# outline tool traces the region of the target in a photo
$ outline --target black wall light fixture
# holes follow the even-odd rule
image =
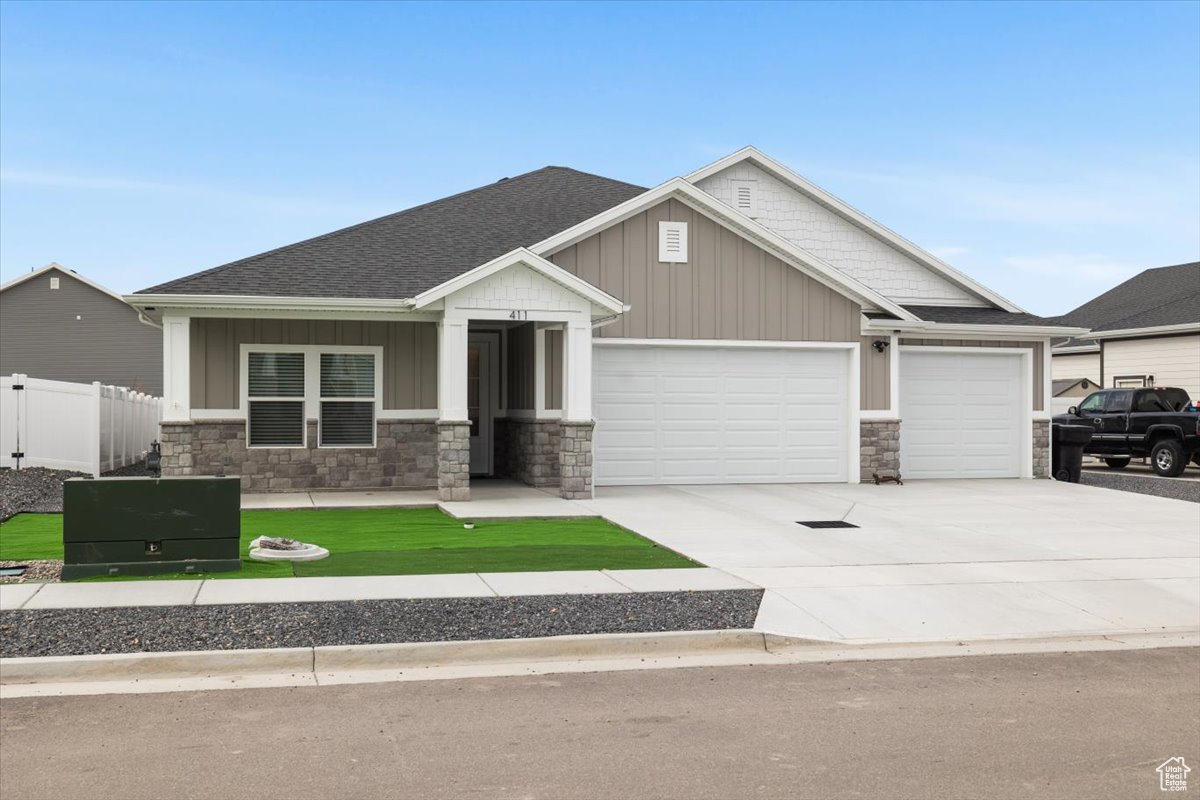
[[[890,342],[887,340],[881,339],[877,339],[872,342],[873,349],[877,352],[882,353],[890,346]]]

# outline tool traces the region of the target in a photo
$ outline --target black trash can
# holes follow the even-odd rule
[[[1055,480],[1079,483],[1081,475],[1083,448],[1091,441],[1093,430],[1090,426],[1076,425],[1052,424],[1052,473]]]

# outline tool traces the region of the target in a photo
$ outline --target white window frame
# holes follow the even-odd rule
[[[378,423],[382,416],[383,407],[383,347],[376,345],[303,345],[281,344],[244,344],[240,345],[240,370],[239,413],[245,420],[247,449],[305,449],[309,448],[308,433],[308,422],[315,419],[318,425],[317,449],[373,449],[377,447]],[[250,446],[248,379],[248,361],[250,352],[265,353],[303,353],[305,357],[304,427],[304,443],[300,445],[276,446]],[[372,445],[338,445],[324,446],[320,444],[320,406],[322,399],[320,392],[320,357],[322,353],[372,354],[374,358],[375,378],[374,413],[376,425],[373,430]],[[335,401],[346,401],[365,402],[371,398],[334,398]],[[256,400],[277,400],[294,401],[300,398],[252,398]]]
[[[679,221],[659,221],[659,243],[658,262],[663,263],[688,263],[688,223]],[[668,236],[671,231],[677,232],[679,237],[679,250],[675,253],[669,252],[667,246]]]

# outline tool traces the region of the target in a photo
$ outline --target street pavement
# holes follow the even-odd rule
[[[1200,648],[711,668],[171,694],[31,698],[0,701],[0,797],[10,800],[269,798],[582,798],[1121,798],[1162,797],[1156,766],[1180,755],[1193,770],[1187,796],[1200,790]]]

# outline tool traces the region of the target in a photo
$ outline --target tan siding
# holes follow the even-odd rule
[[[0,292],[0,375],[19,373],[42,379],[87,383],[98,381],[139,390],[156,396],[162,394],[163,331],[139,321],[135,310],[120,300],[90,286],[65,271],[53,269]],[[59,289],[50,289],[50,277],[59,277]]]
[[[240,405],[240,353],[242,344],[289,344],[370,345],[383,347],[383,405],[385,409],[429,409],[437,407],[437,337],[435,324],[425,322],[355,321],[193,318],[191,322],[191,405],[198,409],[234,409]]]
[[[511,410],[533,410],[535,393],[535,370],[534,327],[532,322],[509,329],[507,336],[507,400],[506,407]]]
[[[1053,380],[1086,378],[1091,381],[1096,382],[1100,381],[1100,357],[1098,353],[1052,355],[1052,376]]]
[[[563,332],[559,330],[547,330],[545,334],[545,408],[550,409],[562,409],[563,370]]]
[[[1152,375],[1156,385],[1180,387],[1187,391],[1192,398],[1200,397],[1200,335],[1126,340],[1103,341],[1103,379],[1106,386],[1113,387],[1115,378],[1122,376]]]
[[[1031,408],[1036,411],[1044,410],[1044,383],[1047,379],[1045,375],[1043,353],[1044,341],[976,340],[952,339],[900,339],[900,345],[930,346],[1016,348],[1033,350],[1033,379]]]
[[[862,410],[888,410],[890,399],[890,353],[886,350],[882,353],[876,352],[871,345],[879,336],[863,336],[860,340],[860,397]]]
[[[859,335],[860,310],[857,304],[796,270],[744,238],[676,200],[668,200],[550,256],[551,261],[631,305],[631,310],[614,323],[596,331],[599,337],[817,341],[856,341]],[[663,220],[688,222],[689,261],[685,264],[668,264],[657,261],[658,223]]]

